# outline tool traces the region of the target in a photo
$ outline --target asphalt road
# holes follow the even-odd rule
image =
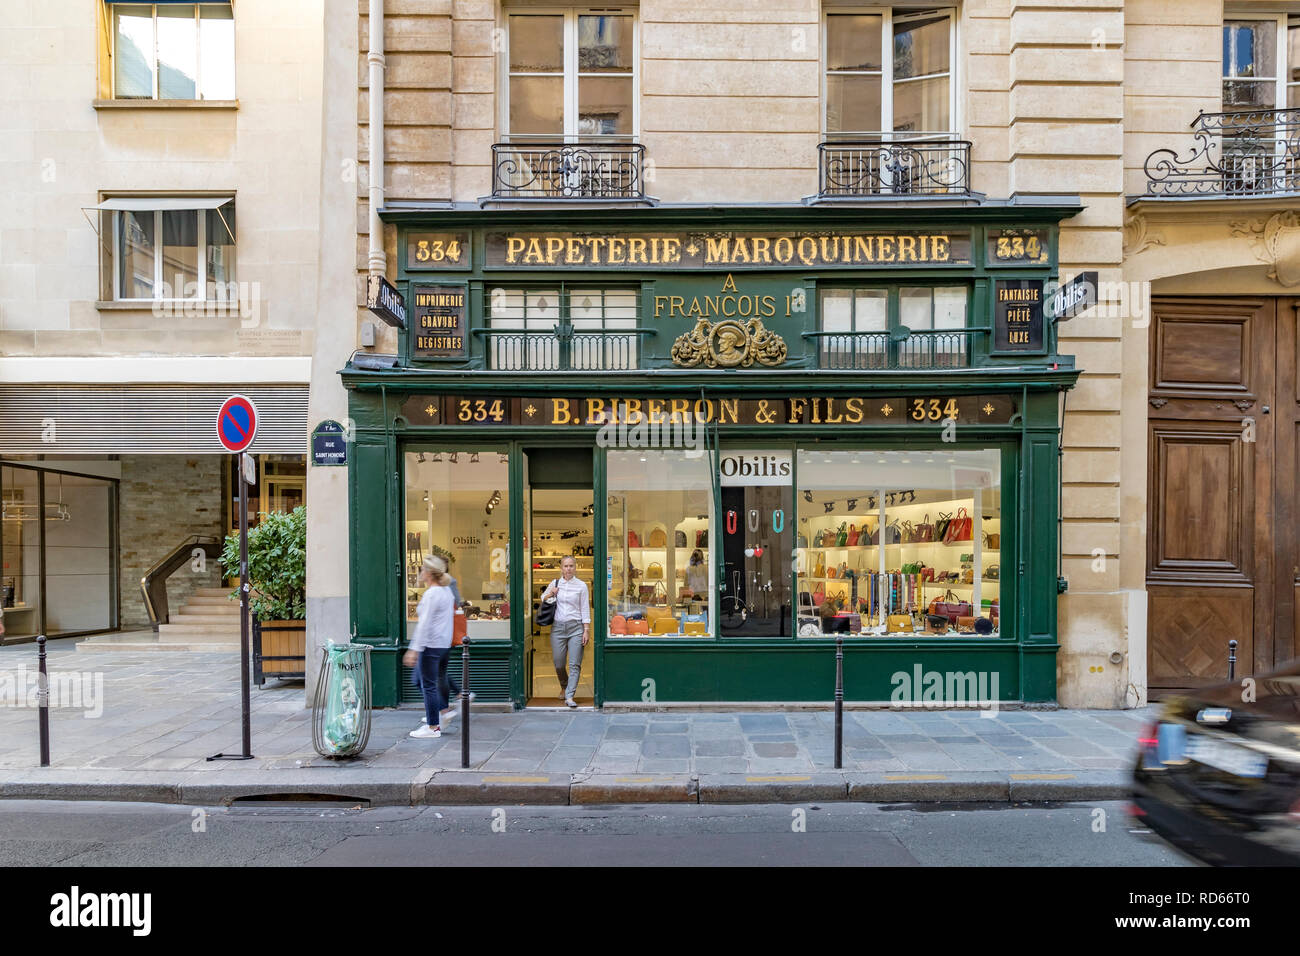
[[[319,807],[255,805],[216,809],[150,804],[0,800],[0,866],[354,866],[358,865],[764,866],[1187,866],[1189,862],[1127,816],[1124,802],[1053,804],[941,804],[709,805],[399,808],[360,809],[325,805]]]

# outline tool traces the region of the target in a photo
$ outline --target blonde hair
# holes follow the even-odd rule
[[[429,572],[434,582],[441,586],[445,585],[447,576],[447,563],[441,556],[435,555],[428,555],[423,562],[423,570]]]

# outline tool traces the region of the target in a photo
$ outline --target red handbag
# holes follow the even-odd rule
[[[962,541],[973,541],[973,521],[967,512],[965,508],[960,508],[956,516],[949,523],[944,538],[944,543],[950,544]]]
[[[851,547],[856,546],[859,540],[859,532],[856,528],[856,525],[850,525],[847,540],[847,545]]]
[[[639,538],[636,532],[630,530],[628,533],[628,546],[631,548],[636,548],[640,547],[640,543]]]

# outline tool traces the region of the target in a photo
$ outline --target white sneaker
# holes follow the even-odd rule
[[[565,701],[566,705],[570,708],[577,708],[578,706],[575,700],[571,697],[566,697]]]
[[[454,707],[442,712],[440,720],[445,724],[452,721],[459,716],[459,709]]]
[[[427,723],[408,733],[411,738],[439,738],[442,736],[440,728],[430,728]]]

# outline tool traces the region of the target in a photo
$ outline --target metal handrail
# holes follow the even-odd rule
[[[1150,153],[1144,163],[1147,197],[1197,196],[1265,196],[1300,192],[1300,108],[1275,110],[1249,110],[1199,114],[1190,124],[1194,141],[1191,151],[1184,155],[1171,148],[1161,148]]]
[[[586,331],[578,331],[571,325],[559,325],[555,329],[538,331],[490,328],[475,329],[472,334],[487,338],[487,356],[490,369],[515,371],[626,370],[640,368],[639,340],[643,337],[656,334],[656,329],[644,327]]]
[[[914,331],[904,327],[888,331],[858,332],[821,331],[804,333],[803,338],[818,340],[819,366],[825,369],[850,369],[873,370],[967,368],[972,366],[975,335],[986,335],[986,330],[976,328]]]
[[[222,539],[213,536],[195,534],[186,539],[174,549],[148,569],[140,580],[141,591],[152,628],[157,633],[161,624],[169,623],[169,610],[166,585],[167,578],[190,559],[194,548],[199,547],[203,549],[206,556],[215,559],[221,557]]]
[[[954,138],[935,138],[928,136],[897,138],[899,134],[881,134],[867,138],[827,141],[819,143],[819,197],[873,197],[909,195],[936,195],[971,196],[970,163],[971,142]]]
[[[556,141],[525,143],[498,143],[492,145],[492,197],[497,198],[534,198],[574,200],[646,200],[643,178],[645,145],[634,143],[571,143]]]

